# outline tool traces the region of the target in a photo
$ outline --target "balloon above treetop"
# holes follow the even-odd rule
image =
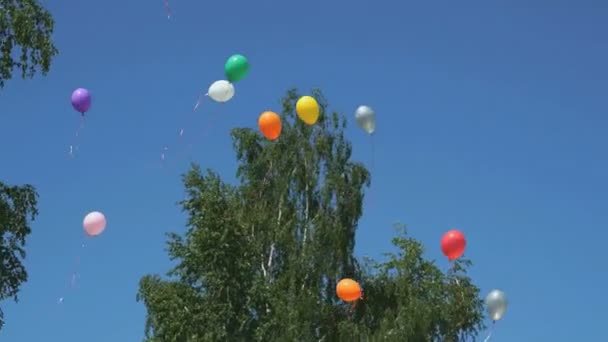
[[[233,83],[242,80],[247,74],[249,70],[250,66],[248,61],[246,57],[240,54],[236,54],[227,59],[225,66],[225,73],[227,80]]]

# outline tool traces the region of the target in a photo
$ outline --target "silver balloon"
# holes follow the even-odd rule
[[[355,118],[360,127],[369,134],[373,134],[375,130],[376,125],[375,118],[375,113],[372,108],[362,105],[357,108],[355,112]]]
[[[486,308],[490,317],[493,321],[497,321],[501,319],[505,315],[507,309],[508,303],[505,293],[499,290],[493,290],[485,297],[485,302]]]

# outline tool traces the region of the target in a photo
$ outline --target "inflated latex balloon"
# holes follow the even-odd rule
[[[279,115],[271,111],[264,111],[260,116],[258,122],[259,127],[264,136],[269,140],[273,140],[277,139],[280,135],[282,128],[282,124]]]
[[[247,74],[249,70],[249,63],[246,57],[239,54],[235,54],[228,59],[225,64],[225,74],[228,81],[233,82],[237,82],[243,79]]]
[[[336,287],[336,293],[338,297],[342,300],[346,302],[351,302],[356,301],[360,299],[362,295],[361,287],[357,282],[348,278],[346,278],[339,281]]]
[[[107,221],[103,213],[95,211],[86,215],[83,221],[83,225],[85,233],[90,236],[97,236],[101,234],[105,229]]]
[[[309,125],[315,124],[318,120],[320,111],[319,106],[315,98],[308,96],[303,96],[297,101],[296,106],[296,110],[297,114],[302,121]]]
[[[92,101],[91,94],[87,89],[83,88],[79,88],[74,90],[71,96],[71,102],[74,109],[83,115],[90,109]]]
[[[463,233],[457,230],[451,230],[444,234],[441,240],[441,248],[444,255],[451,261],[461,257],[464,253],[466,246],[466,241]]]
[[[497,321],[503,318],[503,317],[506,312],[508,306],[508,302],[505,293],[499,290],[493,290],[485,297],[485,302],[486,308],[490,318],[494,321]]]
[[[376,126],[375,113],[372,108],[368,106],[362,105],[357,108],[355,112],[355,118],[358,124],[363,130],[369,134],[373,134],[375,130]]]
[[[223,103],[228,101],[234,97],[235,93],[235,89],[233,84],[225,80],[218,80],[211,84],[208,90],[208,96],[212,99],[217,102]]]

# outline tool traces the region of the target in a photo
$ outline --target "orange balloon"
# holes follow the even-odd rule
[[[339,281],[336,287],[336,292],[338,297],[342,300],[346,302],[351,302],[356,301],[360,299],[362,294],[360,285],[355,281],[351,279],[346,278]]]
[[[266,138],[270,140],[275,140],[280,136],[282,125],[279,115],[271,111],[264,111],[260,116],[258,122],[259,127],[261,131]]]

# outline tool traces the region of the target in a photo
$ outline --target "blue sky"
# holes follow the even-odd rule
[[[56,42],[61,52],[48,76],[28,81],[12,80],[0,94],[1,181],[34,184],[40,192],[40,214],[28,243],[29,282],[23,286],[20,303],[2,302],[8,324],[0,333],[3,341],[24,342],[52,341],[73,342],[139,341],[143,338],[145,310],[135,299],[139,278],[146,273],[164,273],[170,265],[164,250],[165,232],[183,232],[184,218],[175,203],[184,196],[179,175],[185,171],[190,159],[219,172],[226,180],[234,180],[235,159],[228,133],[235,126],[256,127],[258,114],[267,109],[279,110],[278,100],[289,87],[324,89],[332,108],[352,116],[358,104],[374,106],[378,120],[373,186],[357,236],[357,255],[378,256],[390,249],[393,221],[406,222],[412,235],[426,243],[428,256],[448,268],[438,249],[441,236],[449,228],[460,228],[468,238],[467,256],[476,262],[471,274],[485,293],[496,287],[506,292],[511,303],[506,316],[497,326],[492,341],[582,341],[604,336],[606,297],[601,295],[608,284],[605,251],[608,217],[607,105],[608,73],[608,4],[604,1],[305,1],[170,1],[174,16],[168,21],[162,3],[137,0],[120,3],[84,0],[69,3],[46,1],[56,20]],[[236,86],[238,95],[226,105],[205,102],[194,116],[190,114],[199,92],[223,75],[224,60],[235,52],[248,56],[252,65],[250,75]],[[86,87],[93,93],[93,105],[74,160],[66,154],[79,120],[68,99],[76,87]],[[82,218],[91,210],[102,210],[109,220],[106,233],[82,247]],[[358,161],[370,162],[370,142],[352,121],[348,131]],[[80,257],[78,286],[71,290],[69,284],[76,257]],[[169,164],[161,169],[159,159],[162,147],[169,144]],[[177,132],[189,121],[183,140],[177,143]]]

